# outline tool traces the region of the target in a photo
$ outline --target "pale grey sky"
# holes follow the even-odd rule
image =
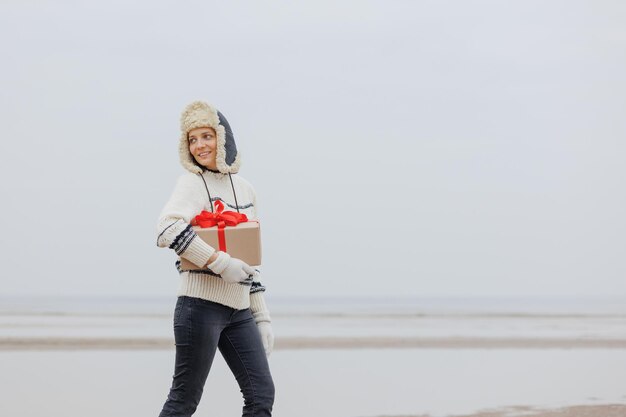
[[[3,294],[78,295],[170,295],[176,291],[175,254],[155,246],[155,221],[182,170],[177,160],[178,117],[184,105],[199,98],[215,104],[229,119],[244,160],[240,174],[255,186],[259,196],[264,248],[263,280],[270,296],[529,296],[626,296],[626,193],[624,189],[626,144],[626,5],[619,1],[460,1],[174,2],[129,2],[9,1],[0,5],[0,42],[3,50],[1,116],[3,130],[1,176],[3,229],[1,274]]]

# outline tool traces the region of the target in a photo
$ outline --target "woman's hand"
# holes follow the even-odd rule
[[[251,285],[256,270],[241,260],[240,259],[231,257],[228,253],[219,251],[216,260],[208,264],[207,263],[207,268],[220,275],[226,282],[233,283],[237,283],[247,285]]]
[[[274,344],[274,337],[272,328],[271,323],[266,321],[262,321],[257,323],[258,329],[259,330],[267,358],[271,354]]]

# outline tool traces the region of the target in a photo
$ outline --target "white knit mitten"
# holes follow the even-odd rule
[[[267,358],[271,354],[274,344],[274,336],[271,324],[270,322],[263,321],[257,323],[258,330],[259,330]]]
[[[241,260],[240,259],[231,257],[228,253],[220,251],[218,253],[217,259],[211,263],[207,265],[209,269],[218,274],[227,282],[232,283],[237,283],[251,285],[256,270]]]

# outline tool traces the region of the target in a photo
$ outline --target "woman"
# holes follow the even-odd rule
[[[176,264],[181,278],[174,315],[174,329],[176,348],[176,361],[172,385],[160,416],[191,416],[197,408],[213,359],[218,348],[236,378],[244,397],[243,416],[258,417],[271,415],[274,398],[274,386],[267,359],[273,347],[273,336],[270,315],[263,296],[265,289],[258,280],[258,270],[224,252],[218,251],[197,237],[190,224],[193,218],[203,210],[213,211],[215,201],[220,200],[227,210],[236,210],[247,215],[249,219],[257,219],[256,194],[251,184],[236,174],[241,163],[231,128],[223,115],[208,103],[197,101],[186,106],[181,116],[180,160],[187,172],[180,177],[172,195],[159,217],[157,246],[171,248],[180,256],[199,266],[200,270],[186,271],[181,269],[180,262]]]

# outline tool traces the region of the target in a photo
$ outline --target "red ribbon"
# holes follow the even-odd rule
[[[224,230],[225,226],[235,226],[240,223],[247,222],[248,218],[245,214],[232,211],[224,211],[224,204],[219,200],[215,201],[215,212],[211,212],[203,211],[192,220],[191,224],[199,226],[202,228],[208,228],[218,225],[218,234],[219,250],[226,252],[226,242]]]

